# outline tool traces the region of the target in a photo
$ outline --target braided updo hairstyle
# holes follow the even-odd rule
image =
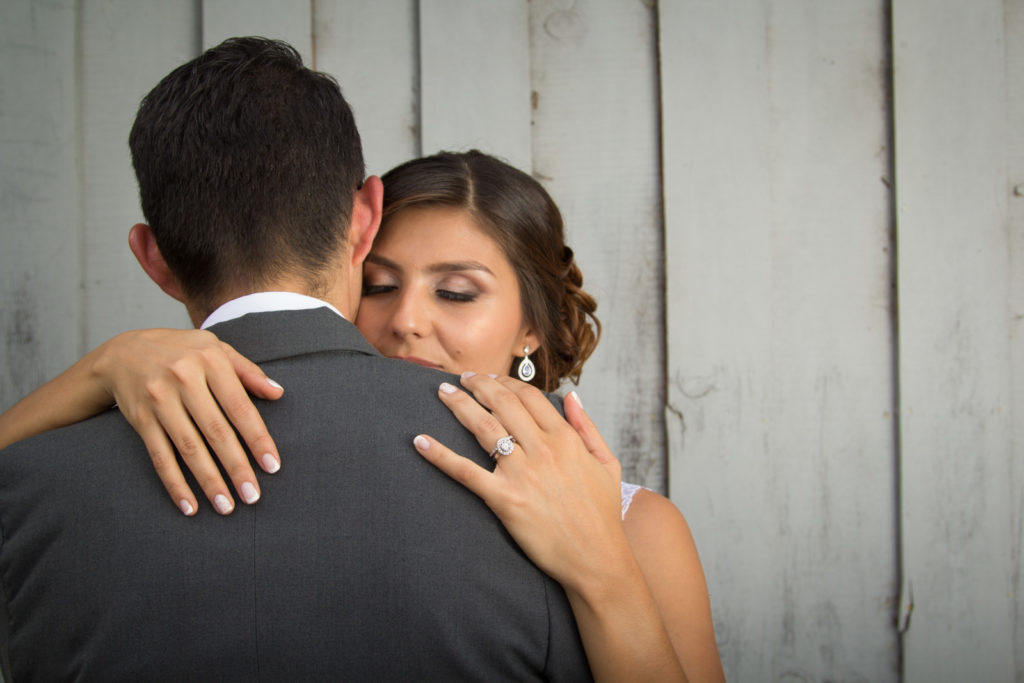
[[[598,343],[601,327],[595,315],[596,301],[582,289],[582,273],[574,261],[573,252],[565,243],[563,221],[557,206],[541,185],[529,175],[492,156],[474,150],[464,153],[444,152],[403,163],[382,176],[384,188],[382,232],[386,230],[390,219],[404,209],[415,207],[441,206],[462,209],[470,213],[480,228],[496,241],[512,266],[518,280],[524,320],[542,342],[540,348],[530,354],[537,370],[534,383],[546,391],[554,391],[565,378],[578,382],[583,365]]]

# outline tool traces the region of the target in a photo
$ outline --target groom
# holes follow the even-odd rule
[[[143,101],[129,140],[148,226],[137,228],[132,247],[147,273],[168,293],[182,300],[197,325],[216,310],[215,332],[289,388],[284,398],[263,406],[262,415],[282,452],[289,453],[288,467],[263,483],[263,501],[224,517],[208,513],[186,518],[167,501],[139,438],[116,411],[17,444],[0,453],[0,634],[7,630],[8,680],[182,681],[512,680],[589,678],[586,662],[564,592],[530,563],[479,499],[415,454],[411,438],[425,430],[462,453],[488,458],[435,397],[441,374],[380,356],[351,324],[360,293],[361,266],[380,222],[380,179],[365,179],[359,137],[350,111],[333,79],[305,68],[287,44],[256,38],[229,40],[170,73]]]

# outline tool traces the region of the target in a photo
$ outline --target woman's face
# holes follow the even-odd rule
[[[496,242],[478,227],[470,214],[460,209],[445,207],[408,208],[394,215],[378,236],[363,268],[363,296],[355,324],[382,354],[453,373],[468,371],[507,375],[514,355],[522,355],[524,344],[536,349],[537,339],[524,327],[518,282],[513,269]]]

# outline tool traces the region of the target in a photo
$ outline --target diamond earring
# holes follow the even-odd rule
[[[524,358],[519,364],[517,372],[519,379],[525,382],[530,382],[534,377],[536,373],[536,369],[528,354],[529,354],[530,347],[528,345],[524,347]]]

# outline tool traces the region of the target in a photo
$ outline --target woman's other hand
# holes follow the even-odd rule
[[[515,439],[514,449],[507,455],[498,455],[493,473],[428,437],[417,437],[415,444],[421,455],[478,495],[492,509],[527,555],[542,569],[569,590],[585,592],[606,577],[609,558],[631,553],[621,523],[621,466],[583,410],[574,392],[564,401],[568,421],[560,415],[544,394],[532,386],[507,377],[496,379],[480,375],[464,375],[462,382],[473,396],[449,384],[442,384],[438,396],[487,451],[491,451],[499,440],[511,434]]]
[[[259,499],[260,489],[248,457],[239,440],[236,430],[264,471],[272,474],[280,468],[280,455],[246,389],[257,397],[274,400],[283,395],[283,389],[267,377],[260,368],[208,331],[195,330],[150,329],[122,333],[95,350],[91,373],[113,398],[125,418],[141,436],[160,479],[177,507],[186,515],[193,515],[199,507],[176,458],[176,449],[217,512],[228,515],[234,508],[234,500],[206,444],[212,449],[242,500],[250,504]]]

